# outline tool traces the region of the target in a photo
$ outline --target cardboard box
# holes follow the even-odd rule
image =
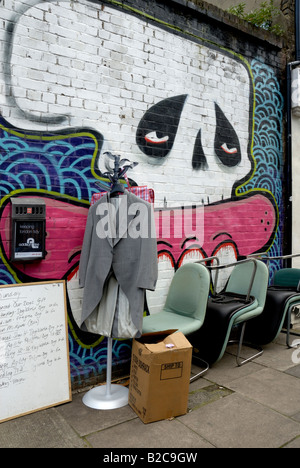
[[[144,423],[148,423],[181,415],[186,413],[188,405],[189,383],[191,370],[192,352],[192,346],[181,332],[174,333],[174,329],[162,332],[144,335],[139,339],[133,340],[130,378],[129,393],[129,404]]]

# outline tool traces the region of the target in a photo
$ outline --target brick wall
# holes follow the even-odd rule
[[[78,266],[87,213],[92,195],[100,190],[96,183],[105,176],[105,151],[119,154],[138,164],[128,175],[132,183],[154,189],[158,247],[159,279],[156,292],[147,294],[146,311],[154,313],[161,308],[174,272],[184,263],[216,255],[227,262],[260,251],[281,252],[283,244],[283,93],[282,78],[286,56],[281,40],[203,2],[129,0],[124,2],[106,1],[96,3],[87,1],[42,3],[2,0],[0,12],[1,31],[0,36],[1,68],[0,86],[1,218],[1,284],[64,278],[67,283],[71,372],[73,389],[102,378],[105,363],[106,346],[103,337],[82,332],[76,324],[81,310],[82,290],[78,288]],[[41,262],[15,263],[10,262],[10,196],[39,196],[46,202],[47,258]],[[114,345],[114,365],[122,367],[130,358],[130,342],[120,341]],[[178,229],[162,230],[165,220],[176,226],[183,222],[183,212],[186,219],[202,219],[177,235]]]

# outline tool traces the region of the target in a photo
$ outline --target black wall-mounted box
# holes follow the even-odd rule
[[[12,210],[12,221],[11,226],[12,232],[11,257],[11,261],[28,261],[41,260],[46,256],[45,243],[46,204],[39,199],[37,200],[33,197],[31,198],[11,198]]]

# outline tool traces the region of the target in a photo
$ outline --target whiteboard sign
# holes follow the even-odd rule
[[[65,287],[64,280],[54,282],[43,282],[0,286],[0,422],[35,411],[66,402],[71,400],[70,372],[67,333],[67,321]]]

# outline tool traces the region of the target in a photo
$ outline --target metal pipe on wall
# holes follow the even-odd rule
[[[286,95],[287,101],[286,106],[287,118],[286,116],[287,126],[287,150],[286,179],[287,183],[286,192],[286,222],[285,224],[288,232],[286,237],[287,241],[286,251],[290,253],[293,249],[293,245],[292,238],[293,234],[292,229],[293,225],[292,208],[293,179],[292,168],[292,103],[292,68],[300,65],[300,0],[295,0],[295,61],[287,64],[287,90]]]
[[[300,0],[295,0],[295,59],[296,61],[300,61],[300,36],[299,32],[300,18]]]

